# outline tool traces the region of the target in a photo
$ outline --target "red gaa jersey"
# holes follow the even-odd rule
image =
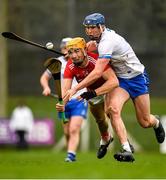
[[[69,79],[73,79],[75,77],[78,83],[82,81],[87,76],[88,76],[89,73],[94,69],[96,62],[98,58],[98,55],[93,53],[89,53],[88,51],[88,57],[87,55],[88,61],[88,62],[86,66],[87,67],[79,67],[74,64],[71,59],[68,60],[64,73],[64,78]],[[91,85],[86,88],[88,89],[92,89],[94,90],[102,85],[105,81],[102,77],[100,78],[92,84]],[[109,68],[109,65],[107,65],[107,68],[106,66],[105,70]]]

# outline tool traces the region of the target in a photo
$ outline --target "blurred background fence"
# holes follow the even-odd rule
[[[90,0],[92,1],[84,0],[46,0],[48,1],[40,0],[0,0],[0,2],[6,1],[6,15],[7,28],[2,30],[15,32],[24,37],[31,40],[45,45],[45,42],[52,41],[57,49],[59,48],[59,44],[62,38],[68,36],[74,37],[77,36],[81,36],[87,39],[82,23],[85,16],[90,13],[95,12],[99,12],[105,15],[107,26],[116,31],[127,39],[133,47],[141,61],[145,64],[150,75],[152,83],[151,86],[153,96],[166,96],[166,85],[165,81],[166,73],[166,34],[165,36],[166,28],[166,0],[148,0],[144,1],[136,0]],[[43,69],[42,63],[47,57],[55,55],[36,48],[9,40],[7,41],[8,53],[8,76],[10,77],[8,83],[8,90],[10,95],[23,94],[25,95],[30,94],[40,95],[41,91],[39,83],[39,77]],[[1,22],[4,20],[2,17]]]
[[[165,99],[166,95],[166,85],[165,81],[166,73],[166,34],[166,0],[148,0],[144,1],[136,0],[58,0],[0,0],[0,31],[11,31],[25,38],[44,45],[49,41],[53,42],[57,50],[59,50],[59,44],[62,38],[68,36],[72,37],[81,36],[88,40],[84,32],[84,28],[82,24],[84,17],[88,14],[95,12],[99,12],[105,15],[107,27],[113,29],[118,33],[127,39],[127,41],[131,44],[137,55],[146,68],[151,80],[151,96]],[[0,106],[1,111],[0,115],[9,116],[11,111],[11,105],[8,105],[12,97],[17,96],[41,96],[41,88],[39,83],[39,79],[44,69],[43,64],[44,60],[50,57],[56,56],[55,54],[46,52],[35,47],[10,40],[5,40],[1,35],[0,40],[0,97],[2,102]],[[42,112],[34,112],[37,116],[41,116],[41,118],[46,115]],[[8,107],[6,114],[3,109],[5,105]],[[9,97],[9,99],[5,101],[4,97]],[[128,119],[132,119],[129,114],[128,112]],[[34,101],[38,104],[38,100]]]

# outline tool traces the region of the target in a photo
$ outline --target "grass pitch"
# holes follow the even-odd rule
[[[47,178],[70,179],[117,179],[115,178],[121,179],[126,178],[130,179],[135,178],[148,178],[150,179],[155,178],[157,179],[162,178],[166,178],[166,155],[162,155],[158,153],[143,153],[135,154],[136,161],[133,163],[127,163],[115,161],[113,157],[113,152],[108,152],[105,158],[101,159],[100,160],[96,158],[96,152],[90,152],[84,153],[78,152],[77,157],[77,161],[73,163],[68,163],[64,162],[65,152],[55,152],[50,149],[40,150],[42,149],[35,149],[24,152],[18,151],[11,149],[2,149],[0,152],[0,178],[6,179],[13,178],[17,179],[32,178],[30,179],[38,178],[49,179]]]
[[[57,153],[51,149],[43,149],[35,148],[30,150],[26,152],[22,152],[11,149],[0,149],[0,178],[5,179],[13,178],[18,179],[30,178],[31,179],[40,178],[47,179],[51,178],[58,179],[137,179],[155,179],[166,178],[166,155],[158,154],[159,148],[154,136],[154,132],[150,129],[145,130],[140,127],[136,121],[135,117],[135,113],[131,101],[126,104],[123,113],[128,132],[130,132],[137,141],[142,145],[144,152],[134,154],[136,161],[133,163],[124,163],[115,161],[113,157],[114,152],[108,152],[105,158],[99,160],[96,157],[95,147],[91,148],[92,152],[83,153],[77,152],[77,162],[71,163],[65,163],[64,160],[66,153],[64,152]],[[26,97],[27,104],[31,107],[33,111],[36,118],[43,118],[48,117],[53,119],[57,119],[57,114],[55,110],[55,103],[56,103],[53,99],[44,97]],[[166,99],[162,98],[158,99],[152,99],[151,107],[152,113],[156,113],[160,115],[166,114]],[[8,116],[10,116],[13,109],[16,106],[18,98],[13,96],[9,101],[8,106]],[[56,122],[56,137],[57,141],[62,134],[61,124]],[[91,133],[97,133],[95,134],[91,134],[91,144],[97,140],[98,144],[97,131],[91,131]],[[95,122],[90,120],[94,125],[90,127],[94,127]]]

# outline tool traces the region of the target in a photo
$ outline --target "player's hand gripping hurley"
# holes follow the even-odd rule
[[[44,64],[45,67],[51,71],[49,72],[51,72],[54,79],[55,84],[56,92],[58,96],[59,103],[62,104],[63,104],[62,94],[61,89],[61,63],[58,59],[54,58],[50,58],[46,60]],[[69,121],[65,118],[65,114],[64,112],[60,112],[61,114],[62,119],[64,123],[66,123]]]

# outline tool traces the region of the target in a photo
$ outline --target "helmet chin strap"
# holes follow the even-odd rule
[[[97,42],[98,43],[100,41],[102,33],[104,32],[104,27],[100,24],[97,25],[97,26],[100,30],[100,36],[99,37],[95,37],[89,36],[91,40],[93,40]],[[86,34],[88,35],[87,31]]]
[[[81,66],[83,62],[83,60],[80,60],[76,62],[73,62],[75,66]]]
[[[99,26],[101,33],[102,34],[104,30],[104,26],[103,28],[101,24],[99,24]]]
[[[86,49],[82,49],[84,57],[84,60],[87,55],[86,51],[84,50]]]
[[[98,44],[101,38],[101,36],[104,31],[104,27],[100,24],[98,24],[98,28],[100,29],[100,35],[96,41]]]

